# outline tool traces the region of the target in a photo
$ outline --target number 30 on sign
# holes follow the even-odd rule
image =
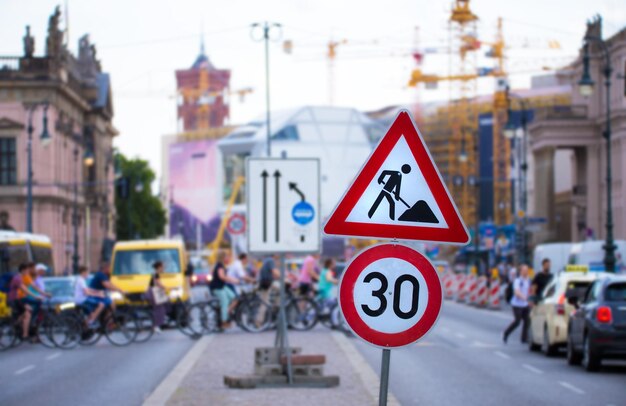
[[[382,244],[367,249],[354,258],[342,275],[339,290],[340,307],[347,323],[356,335],[369,343],[382,348],[392,348],[408,345],[418,340],[432,328],[436,321],[442,305],[442,289],[438,274],[428,259],[418,252],[406,246],[398,244]]]

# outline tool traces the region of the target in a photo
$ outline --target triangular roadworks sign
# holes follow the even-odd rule
[[[429,241],[464,245],[469,242],[469,234],[422,138],[414,124],[408,111],[402,110],[384,137],[380,141],[329,218],[324,227],[325,234],[370,238]]]

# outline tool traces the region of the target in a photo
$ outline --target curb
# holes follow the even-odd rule
[[[368,394],[372,398],[373,404],[377,405],[379,400],[379,394],[380,378],[356,348],[344,334],[336,332],[332,332],[332,337],[341,350],[348,359],[354,370],[361,380]],[[401,404],[393,394],[389,391],[387,404],[390,406],[400,406]]]
[[[213,338],[213,335],[209,336],[204,336],[196,342],[174,368],[156,388],[143,403],[143,406],[164,406],[180,385],[184,379],[195,365],[199,358]]]

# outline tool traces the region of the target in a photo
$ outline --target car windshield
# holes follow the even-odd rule
[[[128,275],[153,274],[153,264],[157,261],[164,262],[164,273],[174,274],[181,273],[179,257],[179,253],[177,249],[145,249],[147,250],[117,251],[114,258],[113,275]]]
[[[74,280],[70,278],[66,278],[62,279],[44,279],[44,283],[45,291],[50,294],[54,297],[70,297],[74,295]]]
[[[4,247],[4,252],[1,259],[4,262],[0,268],[3,272],[7,272],[16,273],[18,270],[18,266],[22,263],[29,262],[30,258],[27,246],[26,244],[21,244],[17,245],[8,245]]]
[[[606,301],[626,302],[626,283],[616,283],[608,286],[605,297],[606,296]]]
[[[572,296],[576,297],[580,300],[583,299],[588,288],[592,283],[591,281],[569,281],[566,286],[566,296]]]

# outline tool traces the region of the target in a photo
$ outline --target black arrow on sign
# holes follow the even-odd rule
[[[280,238],[279,237],[279,225],[280,227],[279,220],[280,220],[279,213],[279,189],[281,173],[280,173],[277,169],[273,175],[275,179],[275,195],[276,193],[275,200],[275,224],[276,228],[275,235],[275,240],[278,244]]]
[[[297,184],[293,182],[289,183],[289,189],[297,193],[300,197],[302,202],[306,201],[305,196],[302,191],[298,189]]]
[[[261,173],[261,177],[263,178],[263,242],[267,242],[267,179],[269,175],[265,170]]]

